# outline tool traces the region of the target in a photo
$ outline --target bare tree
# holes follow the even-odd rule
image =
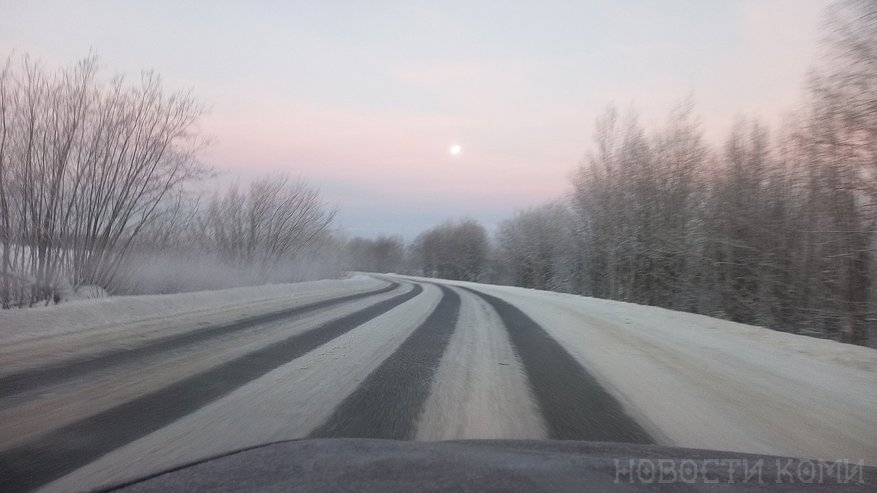
[[[8,59],[0,72],[0,249],[0,278],[0,307],[7,308],[12,297],[13,283],[18,280],[13,280],[11,269],[12,224],[11,222],[10,201],[8,197],[8,191],[10,178],[8,142],[10,133],[9,124],[9,117],[11,102],[10,78],[11,58]]]
[[[194,158],[202,142],[192,130],[202,111],[189,94],[166,94],[157,75],[145,72],[138,85],[128,86],[120,76],[106,86],[96,80],[97,60],[90,56],[74,66],[51,73],[25,56],[17,65],[10,58],[1,76],[0,102],[2,106],[0,166],[0,202],[4,203],[0,217],[3,223],[4,304],[10,303],[9,271],[15,271],[28,280],[29,295],[16,297],[24,304],[58,296],[60,285],[97,284],[108,288],[132,242],[165,200],[187,182],[202,176],[205,170]]]
[[[257,278],[264,279],[280,262],[290,259],[326,234],[336,212],[323,203],[317,190],[309,187],[302,182],[290,183],[286,177],[268,177],[252,182],[246,194],[240,192],[236,186],[231,187],[221,196],[215,196],[208,207],[203,221],[204,241],[208,248],[218,252],[225,261],[233,265],[251,267]]]
[[[506,266],[501,281],[519,286],[558,291],[571,291],[577,274],[577,267],[574,242],[574,221],[571,213],[564,203],[552,203],[518,212],[514,218],[504,221],[499,227],[497,234],[497,250],[502,264]]]

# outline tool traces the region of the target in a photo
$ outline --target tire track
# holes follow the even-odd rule
[[[251,381],[283,365],[415,297],[423,291],[422,286],[415,284],[412,290],[294,336],[220,365],[212,369],[181,380],[164,388],[53,431],[32,442],[0,452],[0,491],[29,491],[60,477],[96,459],[118,447],[144,436],[158,429]]]
[[[4,400],[25,392],[79,378],[86,374],[145,359],[186,346],[202,343],[207,340],[231,334],[263,324],[298,316],[339,304],[389,292],[399,287],[398,283],[393,282],[389,286],[375,290],[330,299],[247,318],[230,323],[186,332],[160,338],[131,349],[118,350],[79,358],[56,365],[36,368],[0,377],[0,395]]]
[[[416,440],[497,439],[544,439],[547,435],[547,429],[521,363],[510,341],[505,326],[495,311],[484,299],[460,288],[451,286],[463,298],[457,326],[435,375],[435,380],[417,425]]]
[[[487,301],[496,311],[507,328],[511,342],[520,358],[548,428],[549,438],[555,439],[642,443],[650,444],[655,442],[640,425],[625,413],[620,403],[600,386],[596,379],[538,324],[516,307],[501,299],[466,287],[462,287]]]
[[[361,383],[358,388],[340,404],[326,422],[310,433],[309,438],[342,437],[353,437],[395,439],[413,439],[416,431],[416,425],[432,386],[432,380],[456,326],[461,303],[460,295],[448,288],[439,284],[443,297],[429,317],[407,337],[395,352],[391,355]]]

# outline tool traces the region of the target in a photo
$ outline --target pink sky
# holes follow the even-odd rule
[[[755,115],[773,123],[799,100],[806,69],[817,61],[818,26],[824,0],[719,0],[535,2],[212,2],[209,7],[197,2],[61,2],[0,0],[0,53],[27,52],[51,64],[69,63],[94,50],[109,72],[137,73],[141,67],[156,68],[171,88],[189,88],[211,108],[200,129],[214,140],[203,159],[241,179],[266,172],[284,171],[320,187],[329,201],[341,207],[340,224],[353,234],[401,233],[408,238],[446,217],[473,217],[491,226],[517,209],[558,198],[569,190],[569,175],[590,146],[592,123],[610,102],[623,109],[636,106],[646,127],[659,124],[674,103],[693,91],[708,140],[719,141],[737,115]],[[447,151],[456,142],[464,152],[453,158]]]

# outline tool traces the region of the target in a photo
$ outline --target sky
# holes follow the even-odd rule
[[[286,173],[320,189],[326,201],[339,208],[338,225],[349,235],[399,234],[407,239],[447,218],[475,218],[490,229],[517,210],[563,197],[570,189],[569,178],[592,144],[593,121],[612,103],[624,111],[635,107],[647,129],[660,125],[673,105],[692,94],[707,139],[717,143],[738,116],[756,116],[772,123],[799,102],[807,70],[817,61],[820,20],[827,0],[772,0],[382,1],[76,1],[0,0],[0,56],[27,53],[51,67],[68,65],[92,52],[99,57],[105,76],[120,74],[136,77],[142,69],[156,69],[170,90],[189,90],[209,109],[198,128],[212,142],[200,158],[225,173],[223,181],[243,181],[270,173]],[[448,151],[455,143],[463,148],[456,156]]]

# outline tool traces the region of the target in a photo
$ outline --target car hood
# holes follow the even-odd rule
[[[310,439],[279,442],[241,450],[193,463],[109,488],[103,491],[146,492],[191,491],[361,491],[365,492],[422,491],[653,491],[657,488],[663,491],[743,490],[752,491],[800,490],[804,485],[826,491],[866,491],[877,485],[877,468],[864,466],[857,460],[815,460],[635,444],[539,440],[473,440],[434,442],[419,442],[367,439]]]

